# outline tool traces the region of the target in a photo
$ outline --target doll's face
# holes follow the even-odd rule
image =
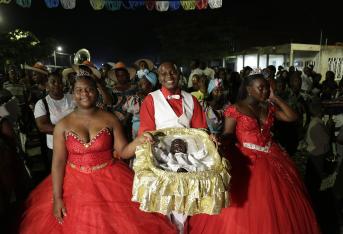
[[[186,155],[187,151],[187,144],[184,140],[180,139],[176,139],[172,141],[170,150],[172,154],[179,153],[185,153]]]

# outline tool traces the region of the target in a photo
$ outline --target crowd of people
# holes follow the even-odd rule
[[[343,78],[336,84],[334,72],[328,71],[323,82],[320,74],[316,73],[313,66],[305,67],[300,71],[291,66],[287,69],[270,65],[262,70],[245,67],[239,72],[229,70],[225,68],[211,68],[206,63],[195,60],[191,62],[188,74],[183,74],[178,66],[171,62],[165,62],[158,66],[148,59],[139,59],[130,68],[122,62],[106,63],[99,69],[91,62],[86,60],[69,68],[50,71],[41,63],[21,68],[14,65],[9,66],[0,82],[0,146],[1,156],[0,187],[0,218],[6,223],[8,211],[17,208],[10,204],[20,204],[29,196],[17,215],[20,223],[18,232],[25,233],[205,233],[339,233],[342,211],[342,187],[343,128],[338,117],[326,113],[322,103],[332,100],[343,100]],[[206,129],[213,140],[220,145],[219,153],[230,160],[232,178],[230,189],[231,204],[218,215],[197,215],[188,218],[174,212],[168,216],[144,212],[131,199],[133,176],[132,165],[136,145],[155,141],[148,132],[169,127]],[[30,159],[27,155],[26,145],[33,131],[38,134],[47,177],[37,186],[32,181]],[[293,163],[300,157],[305,159],[302,165]]]

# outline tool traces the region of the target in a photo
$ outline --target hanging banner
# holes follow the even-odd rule
[[[180,8],[180,4],[181,5],[179,0],[172,0],[170,1],[169,2],[169,9],[172,10],[178,10]]]
[[[166,11],[168,11],[169,5],[169,1],[156,1],[156,5],[155,6],[156,10],[161,12]]]
[[[9,4],[11,1],[12,0],[0,0],[0,4]]]
[[[222,0],[208,0],[208,5],[209,5],[211,9],[221,8],[222,6]]]
[[[121,7],[122,1],[120,0],[106,0],[105,3],[105,8],[108,10],[112,11],[116,11],[120,9]]]
[[[66,9],[74,9],[76,5],[76,0],[60,0],[60,2],[63,8]]]
[[[47,7],[50,8],[55,8],[59,6],[59,0],[44,0]]]
[[[103,0],[90,0],[90,3],[93,9],[96,10],[102,10],[105,4],[105,1]]]
[[[154,10],[155,6],[155,2],[157,1],[154,0],[145,0],[145,5],[147,10],[151,11]]]
[[[16,3],[20,6],[24,8],[28,8],[31,7],[31,0],[16,0]]]
[[[195,0],[180,0],[181,4],[181,6],[182,6],[184,10],[194,10],[196,6],[196,4]]]
[[[208,6],[208,0],[196,0],[196,9],[201,10],[206,9]]]

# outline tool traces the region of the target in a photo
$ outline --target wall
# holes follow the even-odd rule
[[[343,47],[341,46],[324,46],[322,47],[321,66],[321,73],[325,78],[325,73],[330,70],[334,72],[336,76],[336,80],[340,80],[342,78],[343,74]]]

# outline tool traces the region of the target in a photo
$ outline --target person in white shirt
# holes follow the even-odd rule
[[[35,120],[39,131],[46,134],[47,154],[47,159],[48,167],[51,167],[52,154],[53,144],[53,136],[52,134],[56,123],[61,119],[73,111],[75,106],[73,99],[71,94],[63,94],[63,87],[62,76],[57,73],[53,73],[48,76],[48,81],[47,85],[48,87],[48,95],[42,99],[38,100],[36,104],[35,103],[34,114]]]
[[[319,101],[313,101],[310,105],[310,111],[312,116],[307,130],[306,137],[307,149],[306,147],[307,152],[311,154],[313,156],[319,156],[324,155],[330,151],[330,135],[328,130],[325,125],[325,124],[322,119],[323,114],[323,110],[321,105]]]
[[[193,87],[192,78],[194,74],[199,75],[199,76],[204,74],[203,70],[199,68],[199,66],[200,64],[198,60],[193,60],[195,61],[192,61],[190,66],[191,68],[191,74],[189,75],[188,82],[188,87],[189,89]]]
[[[308,95],[311,90],[312,90],[313,82],[311,75],[311,71],[309,67],[305,67],[303,71],[302,78],[301,92],[304,93],[305,96]],[[307,99],[306,97],[303,98]]]

